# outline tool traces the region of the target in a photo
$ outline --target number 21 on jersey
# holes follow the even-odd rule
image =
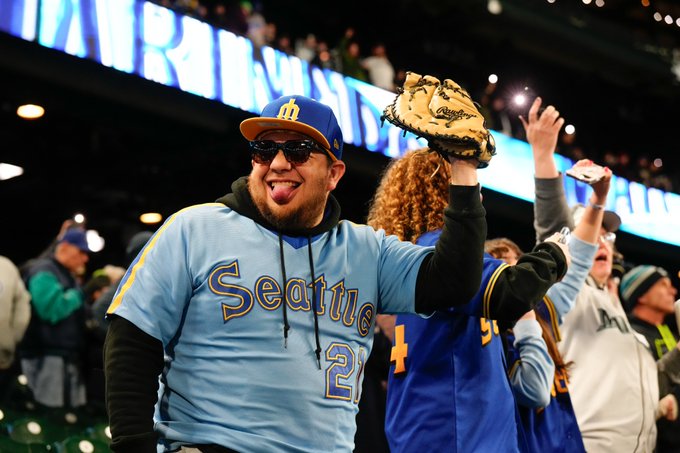
[[[332,364],[326,370],[326,398],[333,399],[338,399],[352,402],[358,404],[360,397],[360,391],[366,359],[366,351],[363,347],[359,348],[358,354],[355,353],[350,346],[344,343],[337,342],[333,342],[325,351],[326,360]]]

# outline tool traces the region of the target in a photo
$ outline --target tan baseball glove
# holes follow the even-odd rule
[[[452,80],[446,78],[442,83],[435,77],[408,72],[404,83],[393,103],[385,108],[382,118],[399,127],[420,137],[426,138],[430,148],[445,156],[452,155],[461,159],[478,159],[480,168],[486,167],[495,153],[495,140],[486,128],[484,119],[467,92]]]

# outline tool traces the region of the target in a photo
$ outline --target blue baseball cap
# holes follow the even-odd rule
[[[73,245],[77,247],[82,251],[88,253],[92,253],[88,245],[85,231],[78,229],[70,229],[65,232],[63,236],[59,242],[66,242]]]
[[[249,141],[255,140],[261,133],[271,130],[288,130],[298,132],[307,135],[323,146],[327,151],[332,160],[340,160],[342,156],[343,142],[342,132],[331,108],[313,99],[304,96],[294,95],[281,97],[265,106],[260,116],[244,120],[240,125],[241,134]]]

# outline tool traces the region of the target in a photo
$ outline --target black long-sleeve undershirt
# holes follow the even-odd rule
[[[416,312],[429,313],[468,303],[480,288],[483,263],[483,249],[487,231],[485,215],[477,187],[461,186],[450,186],[449,205],[444,212],[444,227],[435,248],[435,252],[426,258],[420,268],[416,285]],[[505,269],[497,279],[490,297],[489,311],[491,319],[516,320],[540,302],[551,285],[563,277],[567,270],[566,257],[557,245],[547,242],[537,244],[532,252],[523,255],[516,265]]]
[[[557,245],[548,242],[538,244],[532,252],[523,254],[516,265],[505,268],[497,278],[489,299],[489,318],[498,320],[515,321],[538,304],[544,297],[549,288],[563,277],[567,268],[565,255]]]
[[[415,301],[416,312],[428,313],[467,303],[476,293],[481,283],[483,263],[484,243],[487,233],[486,212],[480,201],[479,186],[451,186],[449,188],[449,205],[444,211],[444,227],[436,245],[434,253],[425,258],[419,270],[416,284]]]
[[[148,453],[156,452],[157,436],[153,428],[153,419],[154,407],[157,400],[158,378],[163,368],[163,350],[162,343],[146,333],[124,318],[113,316],[108,329],[104,349],[104,355],[106,379],[106,400],[111,432],[115,433],[110,448],[115,453]]]

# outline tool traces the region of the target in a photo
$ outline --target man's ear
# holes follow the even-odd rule
[[[329,170],[329,176],[330,176],[327,188],[330,192],[335,189],[339,181],[345,173],[346,167],[343,161],[339,160],[331,163]]]

